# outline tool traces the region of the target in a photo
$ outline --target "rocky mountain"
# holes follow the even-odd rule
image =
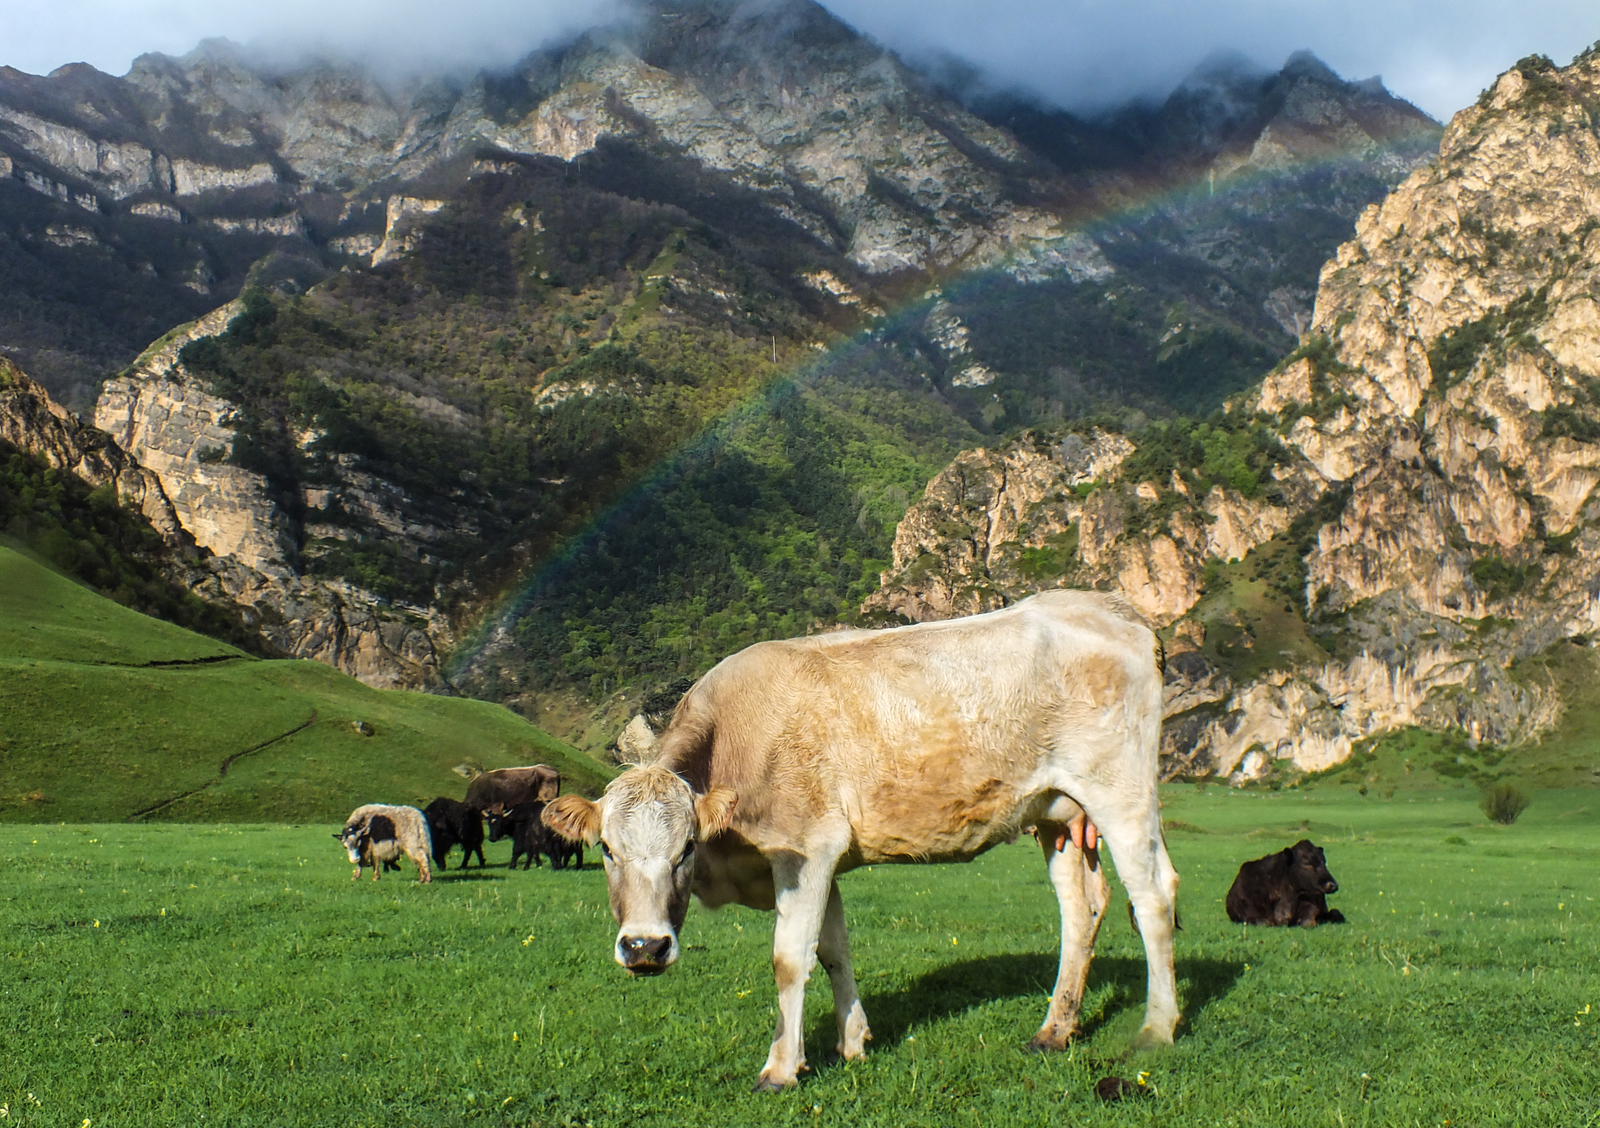
[[[1211,63],[1164,103],[1089,122],[1018,100],[957,96],[805,0],[758,4],[642,4],[629,19],[531,54],[511,72],[386,85],[348,63],[271,66],[219,42],[179,59],[146,55],[121,79],[73,66],[43,78],[0,71],[0,346],[149,472],[200,562],[188,581],[204,597],[238,609],[282,652],[328,661],[373,683],[468,692],[536,710],[673,684],[744,643],[850,620],[877,585],[908,503],[960,450],[1093,416],[1104,426],[1072,442],[1064,498],[1105,476],[1147,418],[1215,407],[1296,345],[1318,271],[1364,208],[1428,156],[1439,127],[1372,81],[1349,84],[1306,55],[1277,72]],[[1227,477],[1239,544],[1277,522],[1260,496]],[[1111,512],[1080,519],[1086,553],[1124,554]],[[1273,447],[1228,439],[1227,457],[1260,474]],[[1055,543],[1027,566],[1041,576],[1066,549]],[[873,615],[905,609],[885,595]]]
[[[598,29],[561,48],[536,51],[511,73],[411,82],[390,90],[360,68],[332,62],[274,69],[216,40],[179,59],[147,54],[119,79],[76,65],[42,78],[0,69],[0,184],[7,227],[0,285],[33,294],[0,329],[4,345],[59,392],[83,402],[85,386],[163,331],[235,295],[246,281],[310,285],[338,267],[380,263],[407,249],[407,232],[444,201],[402,189],[440,168],[492,167],[496,153],[571,160],[613,137],[686,157],[794,228],[794,237],[818,241],[873,274],[996,259],[1014,242],[1055,235],[1056,217],[1019,199],[1015,173],[1027,163],[1015,141],[936,93],[887,52],[856,35],[812,3],[777,4],[646,4],[620,25]],[[106,293],[112,280],[130,292],[119,301]]]
[[[1167,771],[1244,780],[1341,764],[1368,737],[1408,725],[1459,733],[1481,748],[1534,743],[1586,698],[1591,639],[1600,623],[1600,505],[1591,496],[1600,476],[1600,200],[1592,174],[1600,164],[1600,50],[1561,70],[1539,56],[1522,61],[1448,126],[1438,158],[1362,215],[1352,238],[1323,269],[1306,343],[1208,425],[1034,437],[1000,449],[967,451],[934,480],[897,530],[892,566],[868,609],[923,620],[993,607],[1041,586],[1088,583],[1119,588],[1169,636]]]
[[[0,70],[0,289],[17,298],[0,317],[0,346],[69,404],[86,409],[100,382],[168,328],[207,312],[251,282],[305,289],[335,270],[385,263],[414,244],[411,232],[448,202],[464,178],[508,155],[572,160],[610,141],[685,159],[801,239],[825,248],[901,297],[938,276],[1000,264],[1022,282],[1105,280],[1120,266],[1124,290],[1145,290],[1149,275],[1166,277],[1161,298],[1134,302],[1141,355],[1130,364],[1111,357],[1073,377],[1103,397],[1108,376],[1187,352],[1255,373],[1300,327],[1315,270],[1358,212],[1432,148],[1437,126],[1375,83],[1348,84],[1305,55],[1276,75],[1261,75],[1241,63],[1205,67],[1162,106],[1087,125],[1059,112],[992,99],[970,109],[808,0],[756,4],[703,0],[688,4],[642,3],[627,20],[530,55],[510,73],[383,84],[353,64],[269,65],[220,40],[183,57],[144,56],[120,79],[73,65],[44,78]],[[1038,384],[1036,356],[1059,344],[1043,340],[1018,357],[993,350],[986,328],[1003,304],[953,296],[931,299],[921,337],[937,373],[970,390],[986,371]],[[1272,183],[1217,209],[1214,189],[1263,175]],[[1205,179],[1207,205],[1147,202]],[[855,299],[849,281],[816,277],[812,285],[828,297]],[[1164,316],[1174,294],[1194,304],[1193,325]],[[1074,230],[1109,215],[1117,218],[1096,241]],[[1092,133],[1098,159],[1076,159],[1074,147]],[[948,327],[952,316],[974,323],[967,341]]]

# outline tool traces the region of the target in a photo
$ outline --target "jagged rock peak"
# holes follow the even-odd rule
[[[1335,86],[1357,85],[1344,79],[1312,52],[1306,48],[1292,52],[1279,73],[1282,77],[1290,80],[1303,79]]]
[[[1179,91],[1235,87],[1258,85],[1271,77],[1273,72],[1254,58],[1233,50],[1219,50],[1207,56],[1191,70],[1175,89]]]

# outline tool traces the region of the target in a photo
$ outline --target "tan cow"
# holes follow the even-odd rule
[[[733,902],[777,912],[773,957],[781,1017],[757,1089],[792,1087],[803,1067],[802,1010],[805,983],[819,955],[832,981],[842,1057],[859,1058],[870,1035],[852,972],[837,874],[865,864],[967,860],[1035,825],[1062,910],[1063,938],[1058,982],[1033,1048],[1060,1049],[1075,1032],[1093,944],[1110,893],[1095,848],[1082,846],[1085,810],[1108,845],[1136,912],[1147,955],[1149,998],[1139,1042],[1170,1042],[1177,1020],[1172,943],[1177,878],[1162,841],[1156,787],[1162,686],[1153,634],[1118,596],[1059,590],[968,619],[758,644],[724,660],[700,680],[679,704],[654,764],[624,771],[597,802],[566,795],[547,806],[544,822],[558,833],[602,844],[613,912],[620,925],[614,958],[633,974],[657,974],[675,962],[690,891],[710,908]]]

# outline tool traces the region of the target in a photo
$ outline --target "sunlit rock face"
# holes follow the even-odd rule
[[[288,509],[263,475],[229,462],[236,436],[238,406],[203,389],[204,382],[185,370],[178,354],[189,343],[224,332],[243,307],[235,301],[171,333],[151,347],[123,375],[106,382],[95,408],[95,423],[118,451],[153,479],[181,535],[207,555],[196,585],[205,596],[247,608],[266,636],[287,654],[326,662],[376,687],[443,688],[437,648],[447,634],[440,615],[428,608],[398,607],[347,581],[305,575],[296,549],[308,530],[295,510],[325,508],[326,497],[304,497]],[[407,522],[394,508],[389,489],[353,471],[319,491],[338,498],[401,545],[434,532]]]
[[[1115,468],[1081,498],[1060,456],[1034,446],[958,457],[902,522],[893,566],[869,606],[916,619],[945,617],[1001,605],[1039,588],[1072,583],[1120,590],[1172,638],[1164,764],[1168,774],[1260,779],[1286,767],[1314,773],[1343,761],[1360,739],[1408,724],[1460,731],[1470,740],[1512,744],[1535,738],[1557,721],[1564,706],[1554,685],[1519,676],[1512,663],[1600,627],[1600,365],[1600,142],[1591,121],[1600,91],[1600,56],[1591,53],[1566,69],[1527,59],[1449,124],[1438,158],[1361,216],[1355,235],[1323,269],[1306,347],[1229,405],[1235,424],[1269,427],[1286,455],[1273,469],[1274,497],[1254,503],[1218,487],[1198,498],[1185,480],[1133,482]],[[1239,680],[1204,645],[1208,628],[1234,622],[1202,600],[1206,562],[1241,559],[1292,536],[1305,571],[1299,619],[1328,642],[1326,661],[1286,652],[1267,672]],[[1000,521],[1006,513],[1027,513],[1027,524]]]

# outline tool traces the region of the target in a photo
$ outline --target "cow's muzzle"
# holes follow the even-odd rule
[[[654,975],[663,972],[675,961],[676,954],[673,936],[642,937],[638,936],[620,936],[616,948],[618,962],[633,975]]]
[[[1336,893],[1339,888],[1337,881],[1330,877],[1327,881],[1323,883],[1323,892],[1326,894]]]

